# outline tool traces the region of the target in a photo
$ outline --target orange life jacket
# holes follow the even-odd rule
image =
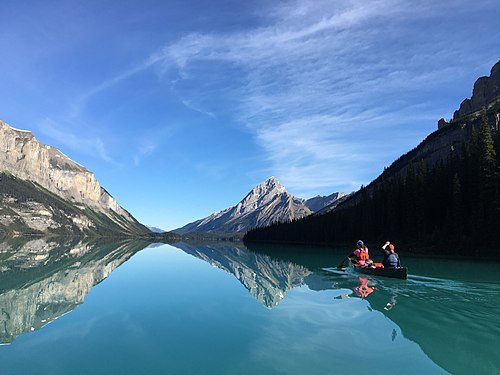
[[[359,249],[361,250],[359,254],[359,260],[365,260],[369,259],[369,255],[367,251],[364,249]]]

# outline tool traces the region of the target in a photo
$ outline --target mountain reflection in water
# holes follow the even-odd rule
[[[67,239],[43,238],[28,240],[15,238],[0,243],[0,344],[10,343],[24,333],[37,330],[72,310],[81,303],[92,288],[106,278],[117,267],[126,261],[134,254],[149,244],[141,241],[127,241],[119,242],[99,241],[89,242],[88,240],[71,238]]]
[[[215,243],[202,245],[195,245],[184,243],[177,243],[172,245],[187,253],[205,261],[218,268],[222,269],[231,274],[243,284],[247,290],[265,306],[270,308],[275,307],[290,289],[303,285],[307,277],[314,273],[304,266],[290,262],[286,262],[274,259],[268,256],[251,252],[242,244],[236,245]]]
[[[348,298],[362,298],[367,300],[371,309],[381,312],[399,326],[404,337],[417,343],[428,356],[440,367],[454,374],[467,373],[468,369],[481,369],[489,374],[500,374],[500,354],[496,348],[500,339],[500,277],[497,264],[468,263],[464,261],[456,267],[458,274],[453,274],[454,267],[449,267],[445,272],[446,261],[427,260],[432,269],[442,262],[442,267],[436,271],[445,274],[450,279],[410,275],[409,281],[378,277],[371,277],[337,270],[331,266],[341,260],[345,250],[333,248],[325,258],[324,249],[321,255],[311,250],[308,254],[303,251],[290,251],[291,247],[275,245],[252,245],[250,252],[244,245],[215,244],[205,245],[191,245],[180,243],[173,245],[188,253],[232,274],[266,307],[274,308],[290,289],[303,285],[312,290],[339,290],[336,300]],[[469,281],[460,281],[474,266],[479,274],[481,269],[486,269],[493,280]],[[415,259],[415,269],[422,268],[423,259]]]
[[[192,298],[192,308],[169,315],[174,308],[167,303],[184,305],[183,293],[190,295],[198,283],[197,274],[183,269],[173,271],[172,264],[148,264],[149,255],[167,254],[172,250],[181,255],[185,265],[202,264],[184,253],[209,263],[235,277],[249,293],[270,311],[263,313],[257,303],[255,315],[260,319],[272,319],[287,313],[291,307],[286,294],[301,318],[325,320],[310,327],[335,327],[341,323],[327,320],[336,315],[321,315],[327,311],[342,311],[343,326],[348,325],[342,335],[375,333],[385,339],[374,337],[372,343],[393,342],[397,351],[403,341],[416,343],[437,369],[456,374],[478,373],[500,374],[500,356],[496,348],[500,338],[500,277],[497,264],[428,259],[404,259],[410,270],[409,280],[381,278],[338,271],[335,267],[345,254],[345,249],[316,250],[310,247],[252,245],[250,249],[239,243],[214,242],[207,244],[176,243],[172,245],[183,252],[168,247],[142,252],[137,258],[147,263],[130,262],[138,274],[152,272],[159,277],[153,285],[143,278],[140,283],[129,274],[123,275],[131,289],[138,283],[141,294],[147,293],[149,305],[134,323],[143,328],[143,324],[173,329],[169,324],[174,319],[178,319],[179,338],[185,336],[183,316],[199,320],[212,319],[219,314],[203,316],[198,302]],[[0,343],[10,343],[22,334],[39,329],[82,303],[92,287],[104,280],[110,273],[148,245],[144,242],[90,242],[76,239],[56,240],[41,239],[22,241],[12,239],[0,243]],[[355,320],[362,316],[366,319],[372,317],[377,326],[359,327]],[[310,294],[318,296],[329,306],[304,305],[314,300]],[[282,318],[283,332],[288,332],[290,322]],[[171,317],[161,322],[151,318],[157,314],[162,318],[166,315]],[[208,307],[205,300],[205,312],[218,311],[214,305]],[[161,286],[161,279],[170,279],[170,284]],[[119,311],[136,306],[124,304]],[[320,343],[332,342],[333,337],[327,336],[327,340]],[[103,287],[100,294],[110,297]],[[169,290],[157,293],[155,287]],[[241,316],[234,316],[234,320],[239,323]],[[214,293],[223,294],[218,288]],[[290,328],[300,330],[299,325]],[[310,316],[300,315],[303,311]],[[179,285],[174,284],[181,277]]]

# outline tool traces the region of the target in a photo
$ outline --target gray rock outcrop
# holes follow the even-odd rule
[[[447,119],[441,118],[438,122],[438,129],[440,129],[444,127],[449,125],[449,122],[445,120]]]
[[[484,107],[487,107],[493,105],[500,100],[500,60],[492,67],[490,77],[480,77],[474,84],[472,97],[464,100],[461,104],[459,109],[453,114],[453,121],[456,121],[460,118],[480,110]]]

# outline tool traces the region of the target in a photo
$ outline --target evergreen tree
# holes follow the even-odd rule
[[[453,234],[463,238],[463,229],[464,211],[463,202],[462,189],[460,179],[456,172],[453,179],[452,193],[453,201]]]
[[[479,138],[475,127],[473,126],[472,126],[470,139],[469,156],[473,159],[477,158],[477,156],[479,153]]]
[[[472,179],[471,184],[471,191],[472,195],[470,211],[471,211],[472,228],[472,232],[475,236],[474,241],[480,241],[491,244],[495,243],[495,237],[498,237],[498,229],[497,210],[499,203],[499,181],[498,164],[490,127],[487,116],[484,110],[481,116],[481,122],[479,136],[472,139],[470,160],[469,161],[469,172]]]
[[[493,215],[492,219],[493,225],[493,230],[496,235],[493,240],[496,245],[500,242],[500,230],[498,229],[500,226],[500,133],[499,124],[500,116],[497,112],[495,120],[495,126],[496,134],[494,142],[494,148],[496,155],[496,159],[497,169],[495,181],[496,181],[496,194],[495,198],[493,202]]]
[[[500,120],[500,114],[495,115],[498,116],[499,116],[498,120],[497,118],[495,119],[496,123],[495,124],[495,128],[496,134],[494,142],[494,147],[496,154],[497,159],[497,163],[499,163],[500,165],[500,130],[499,128],[500,124],[497,122]]]
[[[488,120],[485,112],[483,112],[482,117],[480,132],[480,136],[478,142],[478,157],[480,177],[484,179],[484,182],[491,182],[492,177],[496,176],[497,172],[497,166],[496,153],[490,127],[488,123]]]

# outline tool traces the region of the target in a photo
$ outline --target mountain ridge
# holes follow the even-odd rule
[[[31,131],[15,129],[4,122],[0,120],[0,149],[4,151],[0,160],[0,171],[6,171],[21,179],[35,182],[50,191],[69,201],[85,204],[102,211],[110,209],[123,216],[130,216],[99,183],[92,172],[74,161],[57,149],[39,142]]]
[[[151,232],[123,208],[118,203],[98,182],[94,174],[84,167],[71,159],[57,149],[39,142],[31,131],[21,130],[12,127],[0,120],[0,179],[2,183],[0,187],[0,233],[11,235],[24,233],[37,234],[116,235],[147,234]]]
[[[457,121],[464,117],[480,110],[484,107],[489,107],[500,101],[500,60],[490,69],[490,75],[488,76],[479,77],[475,82],[473,87],[472,96],[463,100],[460,105],[459,109],[454,112],[452,121]]]
[[[252,228],[265,226],[277,222],[284,222],[302,218],[315,212],[309,208],[306,200],[294,196],[287,192],[286,188],[273,176],[256,186],[239,202],[235,205],[188,224],[172,231],[182,235],[193,232],[224,233],[242,233]],[[326,203],[330,204],[344,193],[335,193],[327,197],[316,197],[309,201],[315,207],[325,206]]]
[[[402,155],[365,187],[369,195],[385,180],[399,177],[404,178],[409,170],[423,163],[427,168],[432,168],[439,163],[444,162],[449,158],[458,156],[466,152],[471,139],[479,132],[483,114],[493,133],[498,133],[500,125],[500,60],[492,67],[490,77],[479,77],[475,82],[472,96],[461,102],[459,110],[455,111],[451,121],[447,122],[442,119],[438,121],[438,129],[431,133],[414,148]],[[338,208],[350,207],[360,201],[361,195],[361,189],[343,201],[339,203]]]

